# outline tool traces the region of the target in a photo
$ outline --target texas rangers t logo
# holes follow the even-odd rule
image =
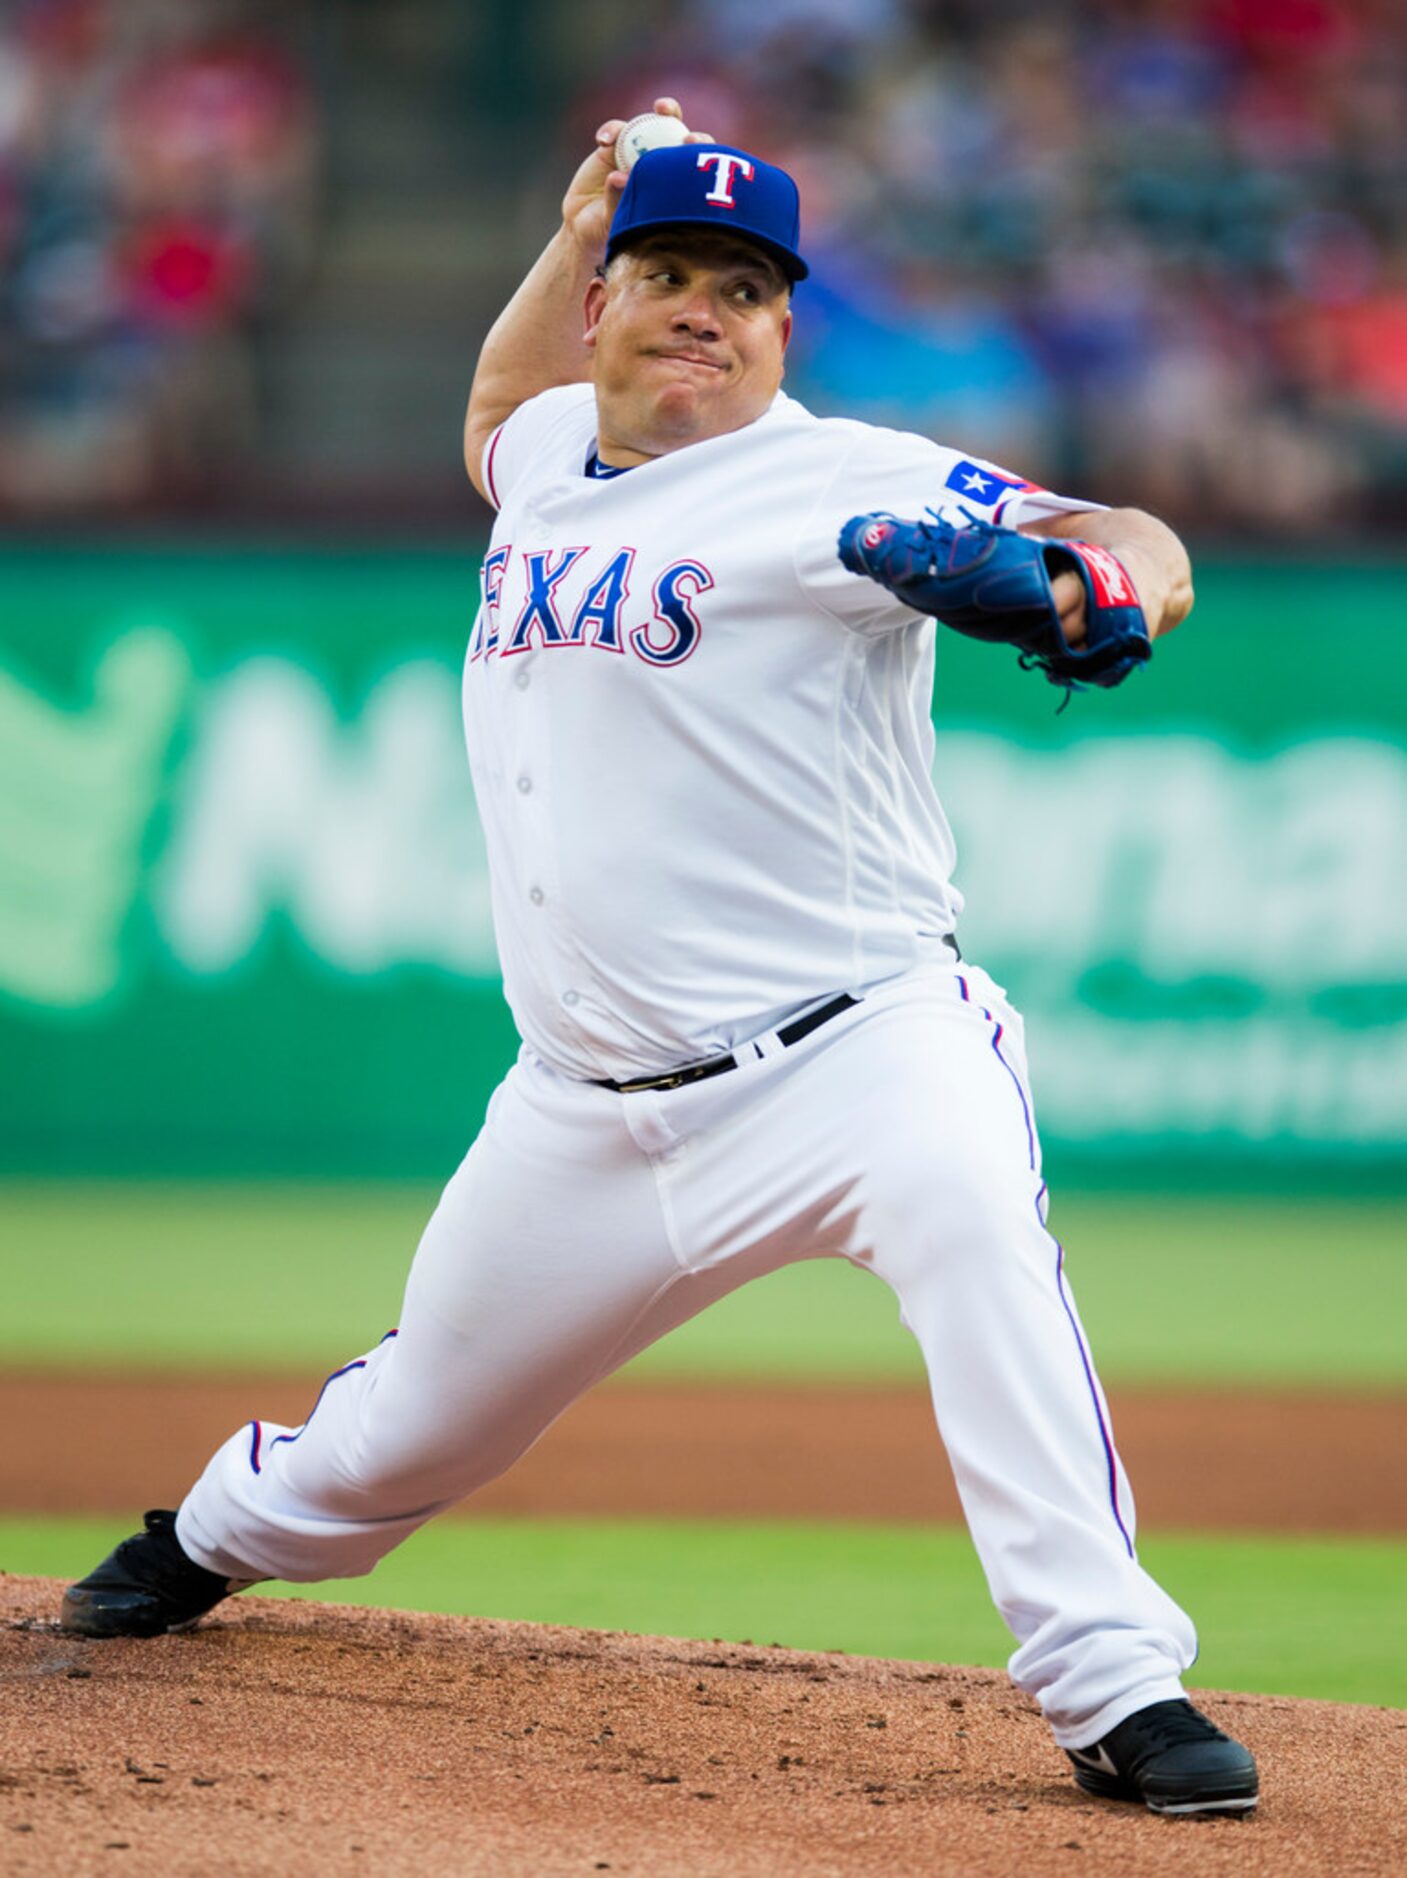
[[[751,181],[755,173],[753,163],[744,157],[720,151],[703,151],[697,157],[697,168],[706,170],[713,165],[717,166],[714,184],[704,197],[705,201],[732,208],[737,206],[732,192],[734,175],[740,175],[744,180]]]

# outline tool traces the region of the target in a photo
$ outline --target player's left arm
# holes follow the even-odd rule
[[[884,588],[912,612],[928,615],[967,637],[1015,648],[1023,665],[1040,668],[1051,682],[1066,689],[1117,686],[1151,657],[1151,639],[1177,625],[1193,604],[1187,553],[1170,529],[1141,511],[1067,510],[1059,498],[1027,487],[1022,500],[1037,511],[1021,526],[988,521],[957,504],[960,522],[932,507],[917,520],[905,520],[883,509],[853,514],[842,526],[835,546],[841,567]]]
[[[1150,640],[1175,629],[1191,612],[1194,596],[1190,561],[1186,548],[1174,531],[1156,517],[1137,509],[1069,512],[1045,517],[1020,526],[1021,534],[1090,542],[1114,555],[1124,568],[1139,598]],[[1086,589],[1077,575],[1068,571],[1054,575],[1051,585],[1060,614],[1061,629],[1069,646],[1080,647],[1086,638]]]

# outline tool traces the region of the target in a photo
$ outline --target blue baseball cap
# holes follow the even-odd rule
[[[702,227],[736,235],[766,250],[793,283],[810,273],[799,252],[799,191],[790,174],[742,150],[719,144],[687,144],[644,152],[635,163],[615,212],[606,252],[607,261],[640,236],[673,227]]]

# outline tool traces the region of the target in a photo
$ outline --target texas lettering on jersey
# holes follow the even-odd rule
[[[632,582],[638,591],[635,548],[596,549],[580,546],[525,551],[515,558],[512,544],[504,544],[486,557],[482,570],[482,604],[470,643],[469,660],[512,657],[534,649],[589,648],[624,656],[628,651],[648,665],[663,668],[679,665],[695,651],[703,628],[692,603],[716,584],[709,570],[696,558],[671,562],[653,580],[649,600],[632,601]],[[517,607],[503,602],[507,585],[523,595]]]

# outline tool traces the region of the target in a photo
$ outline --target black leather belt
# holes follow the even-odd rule
[[[740,1067],[740,1059],[746,1062],[749,1045],[743,1045],[740,1051],[714,1057],[700,1063],[656,1076],[619,1081],[611,1079],[595,1079],[595,1086],[605,1087],[619,1093],[630,1093],[651,1090],[669,1090],[721,1075]],[[790,1047],[861,1001],[848,993],[841,993],[824,1004],[778,1028],[774,1034],[783,1047]],[[954,936],[946,935],[943,941],[960,961],[962,956]],[[764,1053],[757,1047],[756,1055],[759,1061]]]
[[[622,1093],[672,1089],[720,1075],[739,1067],[738,1053],[731,1053],[657,1076],[620,1081],[600,1078],[597,1085]],[[860,1001],[848,993],[841,993],[820,1007],[778,1028],[774,1034],[784,1047],[790,1047],[844,1011],[855,1006]],[[763,1053],[759,1048],[756,1052],[759,1061]]]

